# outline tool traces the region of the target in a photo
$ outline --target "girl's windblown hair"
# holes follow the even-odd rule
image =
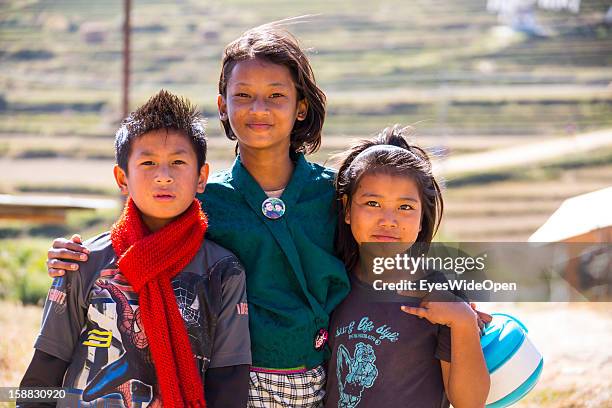
[[[336,181],[336,206],[338,214],[338,226],[336,230],[335,243],[337,255],[345,264],[347,271],[351,271],[356,265],[359,259],[359,250],[358,245],[352,234],[350,226],[345,223],[345,212],[351,207],[352,197],[356,190],[362,177],[367,174],[385,174],[412,178],[418,186],[422,205],[421,229],[415,241],[430,244],[439,226],[443,212],[443,201],[440,187],[433,175],[431,162],[425,150],[409,143],[408,138],[413,128],[396,125],[385,129],[372,139],[360,141],[340,157],[341,162]]]
[[[306,116],[304,120],[295,122],[291,135],[291,153],[302,152],[308,154],[316,152],[320,146],[322,129],[325,117],[326,96],[316,83],[314,73],[307,57],[294,36],[283,27],[289,23],[300,22],[302,17],[292,19],[288,19],[262,25],[251,29],[242,34],[239,38],[227,45],[223,53],[222,68],[218,86],[219,94],[227,98],[227,87],[233,69],[239,62],[257,58],[275,64],[285,66],[289,71],[297,90],[298,96],[298,101],[305,99],[308,105]],[[228,119],[224,119],[222,123],[226,136],[231,140],[236,140],[236,136],[233,132]]]

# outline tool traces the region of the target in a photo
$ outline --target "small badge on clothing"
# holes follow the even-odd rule
[[[263,201],[262,206],[262,211],[265,216],[270,219],[276,219],[280,218],[284,215],[285,211],[285,204],[280,198],[270,197]]]
[[[317,350],[321,350],[327,342],[328,340],[328,331],[324,329],[320,329],[315,337],[314,344],[314,348]]]

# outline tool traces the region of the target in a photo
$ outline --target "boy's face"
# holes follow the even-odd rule
[[[196,194],[204,191],[208,175],[208,164],[203,165],[201,169],[198,168],[197,157],[191,142],[182,133],[171,130],[161,129],[148,132],[137,138],[132,142],[127,174],[117,164],[114,169],[115,179],[123,194],[129,194],[142,214],[143,220],[152,232],[161,228],[183,213],[192,203]]]

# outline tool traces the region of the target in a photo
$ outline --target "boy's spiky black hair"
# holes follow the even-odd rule
[[[128,161],[133,140],[150,131],[162,129],[177,131],[185,135],[191,142],[198,161],[198,169],[205,164],[207,146],[204,127],[204,122],[198,109],[187,99],[175,95],[162,89],[125,119],[116,133],[115,142],[115,149],[116,161],[120,168],[127,173]]]

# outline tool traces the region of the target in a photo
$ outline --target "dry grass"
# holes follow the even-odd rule
[[[571,408],[587,407],[600,408],[612,406],[612,352],[609,347],[612,342],[612,303],[529,303],[515,304],[500,303],[481,305],[484,310],[493,311],[502,311],[519,317],[528,327],[530,338],[544,355],[544,369],[539,382],[531,393],[515,407],[523,408],[548,407]]]
[[[42,311],[41,307],[33,306],[23,306],[19,304],[2,301],[0,304],[0,331],[2,335],[0,338],[0,386],[14,386],[18,385],[29,363],[33,354],[33,344],[39,328]]]

